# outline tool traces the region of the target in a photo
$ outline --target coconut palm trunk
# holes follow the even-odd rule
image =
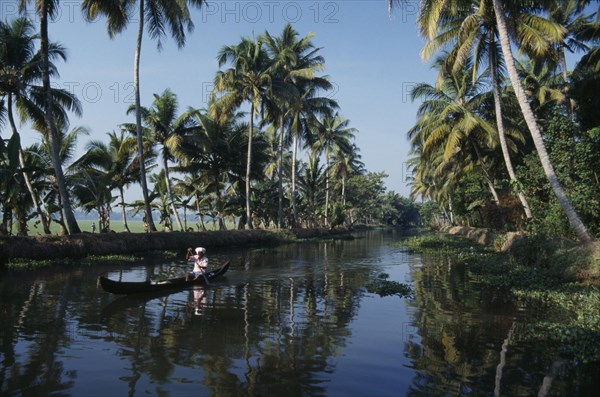
[[[298,223],[298,215],[296,203],[296,176],[297,172],[296,168],[297,168],[296,164],[297,154],[298,141],[297,120],[296,123],[296,129],[293,136],[292,151],[292,165],[291,188],[291,199],[293,211],[293,227],[297,227]]]
[[[44,234],[51,234],[48,220],[40,204],[39,198],[32,185],[28,175],[26,171],[23,171],[22,173],[27,188],[32,200],[36,213],[41,224],[44,232]],[[19,163],[21,168],[25,170],[25,164],[23,151],[21,147],[19,147]]]
[[[448,199],[448,212],[450,221],[452,225],[456,225],[455,220],[454,213],[451,196],[449,196]]]
[[[51,93],[49,70],[49,49],[48,26],[48,3],[44,0],[40,0],[39,10],[40,26],[40,52],[42,60],[42,67],[41,74],[44,92],[45,114],[48,142],[51,148],[51,154],[52,162],[55,173],[59,194],[62,200],[62,209],[68,228],[69,234],[76,234],[81,232],[74,215],[66,185],[66,180],[63,171],[60,156],[60,145],[59,136],[53,113],[53,101]]]
[[[253,229],[251,207],[251,172],[252,150],[253,131],[254,125],[254,117],[255,107],[254,102],[251,102],[250,117],[248,140],[246,171],[246,215],[247,217],[246,222],[248,229]]]
[[[512,163],[509,152],[504,129],[503,116],[499,84],[496,69],[497,61],[491,43],[490,45],[489,56],[490,60],[489,61],[493,95],[496,117],[496,121],[500,144],[504,160],[510,179],[517,187],[517,195],[523,207],[527,219],[532,219],[532,214],[529,205],[523,192],[520,188],[517,182],[518,182]]]
[[[54,219],[55,222],[58,223],[60,231],[59,232],[60,235],[68,235],[68,231],[66,226],[65,223],[63,211],[58,211],[59,220]],[[57,197],[57,203],[59,208],[62,208],[62,200],[60,194],[58,194]],[[58,187],[54,186],[55,190],[56,189]]]
[[[156,232],[156,227],[153,221],[152,212],[148,192],[146,177],[145,162],[143,144],[143,137],[141,115],[140,85],[139,82],[139,73],[141,50],[144,25],[144,7],[145,1],[139,0],[139,23],[134,60],[134,89],[136,117],[136,132],[138,151],[140,166],[140,183],[142,190],[147,225],[150,232]]]
[[[342,176],[341,191],[342,203],[345,208],[346,202],[345,186],[346,184],[346,177],[345,172]]]
[[[595,239],[589,232],[581,220],[567,196],[554,170],[544,144],[541,133],[519,77],[510,45],[510,41],[504,11],[504,6],[502,0],[492,0],[494,8],[500,41],[508,73],[526,123],[530,132],[545,174],[555,195],[564,211],[579,240],[583,242],[589,242]]]
[[[470,138],[469,141],[474,149],[474,150],[479,161],[479,165],[484,175],[484,177],[492,195],[495,203],[498,204],[500,203],[498,195],[493,183],[493,179],[484,163],[483,157],[477,144]]]
[[[213,173],[214,175],[214,190],[216,198],[216,208],[217,216],[218,220],[219,230],[226,230],[226,227],[223,212],[223,200],[219,183],[221,178],[221,175],[218,169],[215,169]]]
[[[51,234],[48,221],[41,207],[39,199],[30,181],[29,176],[25,170],[26,167],[22,148],[19,138],[18,158],[24,180],[39,220],[42,225],[45,234]],[[7,100],[7,112],[9,123],[14,134],[19,135],[12,111],[12,94],[9,93]]]
[[[196,208],[200,227],[202,231],[206,231],[206,227],[204,223],[204,216],[202,213],[201,208],[201,204],[200,196],[198,192],[195,193],[196,204]]]
[[[121,203],[120,202],[121,210],[123,227],[126,232],[130,232],[130,230],[128,226],[126,214],[124,194],[124,190],[123,186],[119,186],[119,191]]]
[[[564,48],[562,48],[560,52],[560,61],[562,76],[564,82],[567,87],[569,83],[567,63]],[[576,106],[575,100],[566,95],[565,102],[569,116],[569,117],[574,118],[574,110]]]
[[[165,180],[166,184],[167,192],[169,196],[171,210],[177,222],[180,231],[184,231],[184,229],[178,212],[176,208],[175,203],[174,196],[172,190],[168,167],[168,160],[166,154],[163,157],[163,165],[165,172]]]
[[[329,187],[330,171],[329,167],[330,161],[330,151],[328,147],[327,146],[326,153],[325,176],[326,187],[325,188],[325,226],[329,226],[328,212],[329,204]]]
[[[283,112],[280,117],[280,122],[281,130],[279,138],[278,153],[278,161],[279,159],[278,168],[278,228],[284,228],[283,219],[284,216],[283,211],[283,158],[284,136],[284,117]]]

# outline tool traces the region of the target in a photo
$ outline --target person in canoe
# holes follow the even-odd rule
[[[192,279],[194,280],[202,275],[205,279],[207,285],[210,284],[205,274],[208,268],[208,259],[206,256],[206,249],[202,247],[195,248],[195,254],[191,247],[189,247],[186,253],[186,261],[194,261],[194,266],[193,271],[186,274],[186,282]]]

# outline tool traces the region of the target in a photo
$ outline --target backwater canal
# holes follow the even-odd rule
[[[0,396],[420,396],[441,395],[464,396],[593,395],[599,390],[598,363],[584,364],[560,355],[551,345],[518,339],[518,325],[529,318],[528,310],[483,289],[476,274],[442,256],[410,254],[400,243],[404,237],[392,229],[356,233],[355,239],[295,244],[266,248],[208,252],[211,269],[230,259],[232,264],[226,276],[203,289],[186,290],[151,299],[120,298],[102,291],[95,281],[100,273],[114,279],[143,280],[155,274],[182,273],[190,267],[182,262],[163,261],[150,257],[136,265],[112,263],[103,266],[2,273],[0,281]],[[414,292],[412,297],[382,296],[367,291],[366,285],[384,272],[390,281],[410,284]]]

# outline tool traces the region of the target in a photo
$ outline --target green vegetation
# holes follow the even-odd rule
[[[491,292],[524,308],[527,315],[519,321],[515,334],[518,339],[558,345],[563,352],[584,361],[600,361],[600,348],[597,343],[600,333],[600,313],[597,309],[600,305],[600,244],[578,245],[568,241],[554,241],[538,238],[525,239],[516,245],[510,253],[498,253],[463,238],[434,233],[430,233],[408,239],[400,244],[422,254],[443,256],[445,265],[457,266],[464,265],[478,276],[479,288]]]
[[[218,54],[219,70],[215,71],[215,89],[205,110],[179,104],[177,94],[167,88],[149,98],[139,97],[140,42],[145,32],[139,29],[134,72],[135,104],[122,111],[136,116],[136,123],[121,123],[103,139],[90,140],[85,145],[85,153],[77,159],[75,149],[82,137],[95,132],[81,127],[70,128],[70,113],[77,115],[83,110],[75,95],[48,86],[47,78],[56,78],[59,69],[58,60],[66,61],[66,49],[47,40],[48,21],[56,16],[50,6],[48,10],[36,9],[43,35],[38,35],[34,22],[25,17],[0,22],[0,211],[0,235],[69,234],[92,231],[91,222],[74,220],[74,209],[95,215],[96,232],[125,231],[131,232],[209,230],[204,220],[212,219],[219,229],[250,228],[337,227],[360,223],[409,225],[419,223],[417,204],[385,189],[386,174],[368,172],[360,160],[360,150],[355,143],[356,130],[342,114],[340,105],[328,95],[333,88],[328,76],[324,75],[325,61],[314,41],[314,33],[301,36],[289,23],[278,36],[268,32],[224,46]],[[110,37],[128,28],[130,19],[143,19],[150,37],[160,43],[167,35],[164,25],[172,26],[171,36],[179,47],[185,45],[185,32],[193,26],[188,7],[202,5],[194,1],[174,2],[139,0],[139,7],[114,7],[102,1],[86,0],[81,4],[86,20],[106,19]],[[40,136],[40,144],[22,148],[15,113]],[[138,182],[142,190],[142,198],[125,202],[125,189]],[[42,45],[48,45],[49,66],[40,62]],[[141,228],[129,218],[142,214],[144,221]],[[40,95],[48,87],[51,101],[47,103]],[[247,114],[240,110],[245,102],[252,110]],[[197,220],[188,226],[188,214],[194,214]],[[111,218],[113,210],[120,213],[120,219]],[[144,12],[144,7],[156,9],[157,13]],[[150,102],[150,106],[141,106],[142,100]],[[47,1],[53,6],[60,2]]]
[[[420,55],[425,60],[433,59],[432,66],[438,73],[436,82],[416,84],[411,93],[412,99],[420,101],[416,124],[407,132],[412,148],[411,166],[414,174],[411,197],[421,197],[434,203],[434,207],[423,206],[423,217],[432,227],[444,224],[493,228],[499,230],[524,230],[551,238],[560,237],[577,238],[583,242],[591,242],[600,231],[600,179],[596,170],[600,169],[599,123],[594,89],[599,81],[599,22],[586,6],[590,1],[558,0],[538,4],[497,0],[486,0],[481,2],[424,0],[420,2],[417,25],[426,42]],[[581,54],[574,71],[567,70],[565,51]],[[512,52],[513,47],[519,50],[519,60]]]
[[[401,297],[401,298],[406,297],[410,298],[414,294],[410,286],[406,284],[401,283],[394,281],[386,280],[390,277],[387,273],[382,273],[374,280],[366,285],[366,290],[370,293],[375,293],[383,297],[395,295]]]
[[[476,244],[469,240],[456,237],[452,237],[446,234],[440,233],[425,232],[425,233],[415,237],[411,237],[399,244],[404,247],[406,247],[413,252],[423,252],[432,254],[447,255],[451,254],[458,255],[466,251],[474,251]],[[484,248],[478,247],[480,252],[486,249]]]
[[[117,261],[120,263],[132,263],[140,261],[141,257],[130,255],[110,255],[106,256],[90,256],[85,258],[71,259],[64,259],[58,260],[54,259],[50,260],[34,260],[15,259],[6,264],[6,268],[10,270],[33,270],[48,267],[60,266],[71,267],[90,267],[101,264],[105,264]]]
[[[0,24],[0,185],[0,234],[28,235],[32,219],[43,233],[77,234],[82,228],[74,219],[74,208],[97,215],[99,232],[119,230],[110,218],[111,209],[119,209],[124,230],[130,230],[128,216],[144,214],[143,231],[196,230],[186,222],[188,212],[196,214],[200,230],[206,230],[205,217],[214,219],[219,228],[257,228],[332,227],[357,224],[433,225],[460,225],[522,231],[552,239],[565,237],[589,243],[600,230],[600,119],[597,115],[596,87],[600,81],[600,24],[590,11],[589,1],[557,0],[537,4],[488,0],[478,2],[422,0],[416,22],[425,43],[421,55],[438,73],[436,81],[415,84],[410,96],[420,104],[415,125],[407,132],[411,145],[411,197],[407,199],[385,189],[385,172],[369,172],[360,160],[360,148],[354,143],[358,132],[342,114],[341,105],[329,95],[333,87],[329,76],[323,74],[326,63],[313,33],[302,35],[289,24],[278,34],[267,32],[224,45],[217,55],[219,67],[214,76],[215,89],[206,110],[183,105],[168,87],[148,98],[140,98],[141,41],[145,33],[157,42],[158,49],[168,35],[181,47],[193,25],[189,8],[202,6],[202,2],[130,1],[128,7],[117,7],[98,0],[84,0],[81,5],[86,20],[106,19],[109,37],[127,29],[131,20],[144,20],[146,31],[139,29],[134,70],[135,104],[122,113],[135,115],[135,123],[121,123],[106,139],[87,142],[85,155],[75,159],[76,142],[91,131],[70,125],[69,116],[84,110],[75,95],[50,87],[59,70],[58,61],[66,61],[66,49],[48,40],[48,22],[55,18],[57,0],[48,1],[49,7],[35,8],[35,22],[23,16]],[[39,144],[22,148],[16,114],[41,137]],[[139,182],[143,197],[125,203],[124,190]],[[565,51],[579,55],[572,70],[567,70]],[[412,201],[419,196],[427,201],[421,205]],[[249,114],[240,110],[249,104]],[[520,50],[516,60],[513,48]]]

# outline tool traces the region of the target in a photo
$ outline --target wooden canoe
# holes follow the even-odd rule
[[[141,293],[157,292],[174,289],[184,289],[196,285],[202,285],[206,283],[205,278],[201,276],[194,280],[185,281],[185,277],[175,278],[159,282],[148,281],[138,282],[124,282],[116,281],[100,276],[99,283],[104,291],[121,295],[127,295]],[[231,262],[227,261],[221,268],[207,272],[205,277],[210,281],[215,279],[226,273]]]

